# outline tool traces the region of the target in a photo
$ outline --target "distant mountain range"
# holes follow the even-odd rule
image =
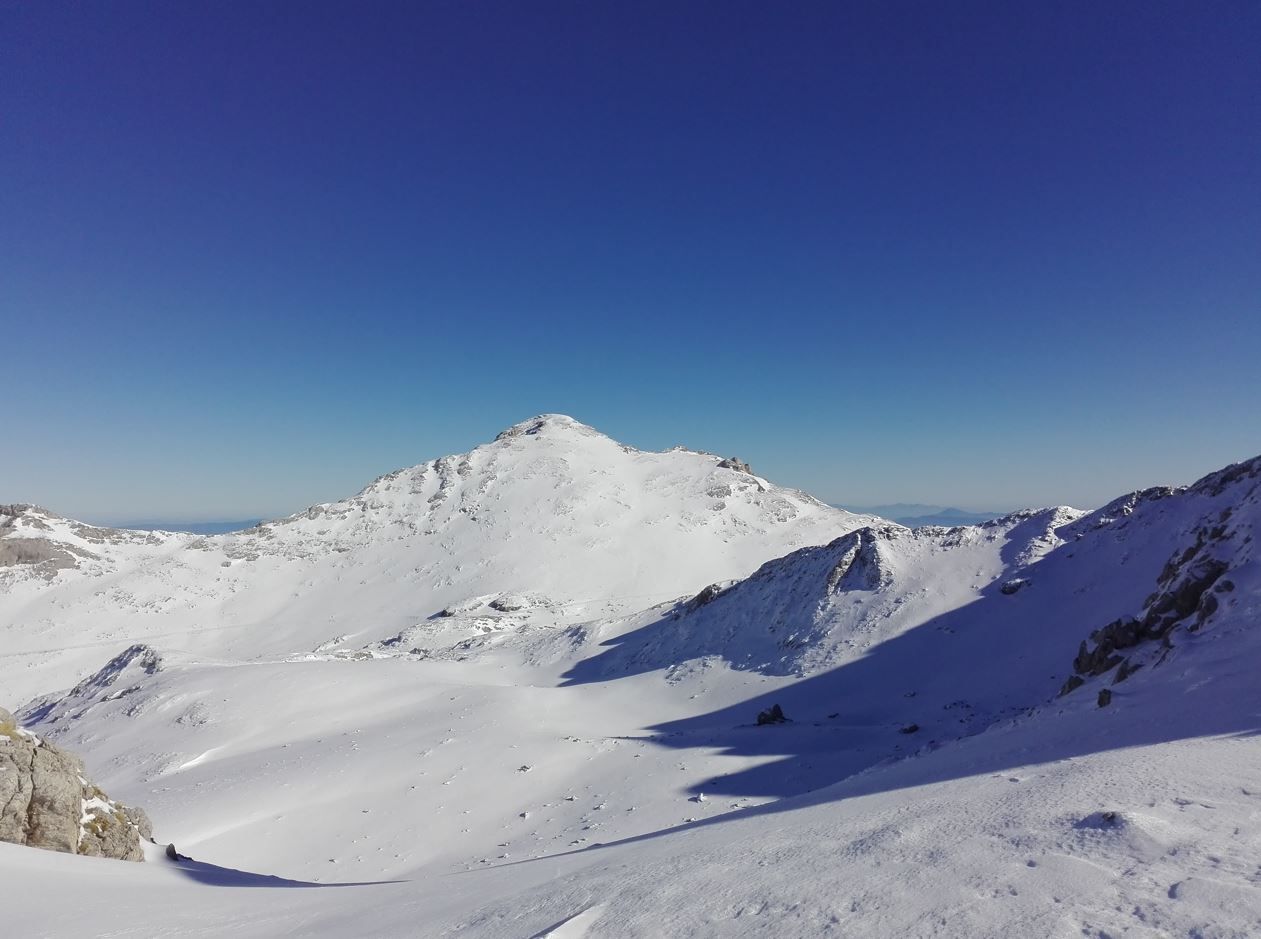
[[[246,530],[259,524],[263,519],[253,519],[230,521],[205,521],[199,522],[156,520],[127,521],[109,526],[120,529],[143,531],[166,531],[208,535],[222,534]]]
[[[836,506],[855,513],[877,515],[910,527],[919,527],[933,525],[950,527],[976,524],[1003,516],[1006,512],[970,510],[926,504],[906,503],[897,503],[867,507]]]

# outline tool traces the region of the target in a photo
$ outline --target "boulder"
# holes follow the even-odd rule
[[[770,709],[759,712],[757,719],[757,725],[762,725],[775,724],[787,722],[787,719],[780,705],[774,704]]]
[[[144,860],[140,840],[151,838],[151,825],[142,811],[119,804],[86,779],[83,761],[20,727],[11,713],[0,707],[0,841],[70,853],[134,861]]]

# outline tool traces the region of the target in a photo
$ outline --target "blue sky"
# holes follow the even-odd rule
[[[721,3],[143,3],[6,5],[0,16],[0,378],[6,407],[0,501],[31,501],[90,519],[242,517],[277,514],[351,494],[380,472],[472,446],[535,412],[564,411],[638,447],[690,446],[741,455],[763,474],[840,503],[923,501],[986,507],[1099,502],[1136,486],[1183,481],[1261,450],[1261,6],[1245,3]]]

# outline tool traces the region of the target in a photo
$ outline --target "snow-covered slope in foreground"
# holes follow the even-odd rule
[[[755,477],[737,462],[682,449],[659,453],[636,451],[564,415],[544,415],[509,428],[488,445],[386,475],[352,498],[240,533],[212,537],[100,530],[29,507],[8,507],[0,522],[0,700],[18,700],[76,682],[129,642],[150,641],[167,653],[237,660],[316,649],[355,648],[407,632],[409,644],[439,649],[467,638],[622,614],[699,589],[708,582],[745,576],[770,556],[831,539],[870,521]]]
[[[139,647],[118,656],[72,690],[33,702],[22,714],[39,731],[78,751],[111,794],[147,809],[157,834],[197,861],[123,866],[0,849],[0,879],[14,890],[6,913],[19,934],[102,935],[676,936],[1247,936],[1261,933],[1261,689],[1261,577],[1254,538],[1261,520],[1261,457],[1180,489],[1139,492],[1090,515],[1064,510],[1024,513],[977,528],[906,530],[877,524],[768,562],[746,579],[641,611],[516,630],[504,642],[465,641],[453,655],[412,653],[414,637],[281,655],[206,659]],[[791,720],[759,727],[755,717],[778,702]],[[71,890],[84,904],[51,908],[40,896]],[[436,623],[481,615],[456,609]]]

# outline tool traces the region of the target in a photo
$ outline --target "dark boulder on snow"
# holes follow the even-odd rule
[[[1080,675],[1072,675],[1063,684],[1059,692],[1059,697],[1066,695],[1084,684],[1085,680]]]
[[[1113,830],[1125,827],[1126,823],[1125,817],[1121,813],[1111,810],[1105,810],[1092,813],[1075,822],[1073,828],[1080,830]]]
[[[176,862],[183,861],[189,861],[193,860],[192,858],[181,854],[177,851],[174,844],[171,843],[166,846],[165,853],[166,857],[171,860]]]
[[[779,704],[774,704],[770,709],[759,712],[757,719],[757,725],[763,725],[783,723],[788,720]]]

